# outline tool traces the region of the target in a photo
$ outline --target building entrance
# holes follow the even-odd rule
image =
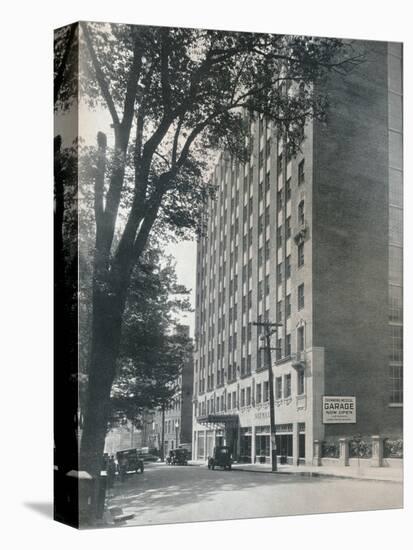
[[[252,439],[252,432],[250,427],[246,428],[241,428],[240,433],[240,461],[250,463],[251,461]]]

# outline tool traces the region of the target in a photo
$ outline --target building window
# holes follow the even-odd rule
[[[302,352],[300,351],[304,351],[304,326],[300,326],[297,330],[297,351]]]
[[[231,406],[231,393],[229,393],[227,399],[228,405],[228,409],[229,411],[232,407]]]
[[[305,221],[304,214],[304,208],[305,204],[303,199],[299,204],[298,207],[298,222],[300,225],[304,225]]]
[[[277,161],[277,167],[278,177],[282,172],[282,154],[281,152],[278,156]]]
[[[280,225],[277,230],[277,247],[280,248],[281,248],[282,244],[282,228]]]
[[[263,247],[259,248],[258,253],[258,265],[261,266],[262,266],[263,262],[263,248],[261,248]]]
[[[232,408],[236,408],[237,406],[236,397],[236,393],[235,390],[232,394]]]
[[[402,288],[400,287],[391,285],[389,288],[389,320],[393,322],[402,322]]]
[[[287,398],[291,396],[291,374],[288,374],[284,376],[284,398]]]
[[[264,220],[263,215],[262,213],[259,217],[258,224],[258,231],[260,235],[263,231],[264,227]]]
[[[300,395],[304,394],[305,390],[304,383],[304,369],[300,369],[297,374],[297,394]]]
[[[282,377],[277,377],[275,383],[275,398],[278,400],[282,398]]]
[[[276,359],[279,360],[281,359],[282,355],[282,339],[277,339],[276,354]]]
[[[390,403],[398,404],[403,403],[403,366],[390,366]]]
[[[282,190],[279,190],[277,193],[277,207],[278,211],[281,211],[283,207],[283,203]]]
[[[251,387],[247,387],[246,392],[246,406],[250,406],[251,404]]]
[[[300,310],[304,308],[304,283],[303,283],[298,286],[298,298],[297,302],[298,310]]]
[[[261,403],[262,397],[262,388],[261,384],[257,384],[256,387],[256,400],[257,404]]]
[[[263,385],[263,402],[267,402],[269,399],[269,385],[268,381],[265,381]]]
[[[265,181],[265,190],[268,191],[269,191],[270,187],[270,172],[269,170],[266,174]]]
[[[291,199],[291,177],[287,179],[286,184],[286,201],[287,201]]]
[[[241,407],[244,407],[245,405],[245,389],[242,389],[241,392]]]
[[[277,284],[281,284],[282,282],[282,262],[277,265]]]
[[[286,318],[289,318],[291,315],[291,296],[289,293],[286,297]]]
[[[298,246],[297,251],[298,249],[298,267],[300,267],[304,265],[304,242],[301,242]]]
[[[286,337],[286,347],[285,354],[287,357],[291,356],[291,334],[287,334]]]
[[[390,325],[390,353],[389,355],[390,361],[402,361],[403,332],[403,327],[399,326],[394,326]]]
[[[265,294],[268,296],[270,293],[270,280],[269,275],[266,275],[265,280]]]
[[[286,240],[291,237],[291,216],[289,216],[286,220]]]
[[[298,170],[298,184],[300,185],[304,183],[305,182],[304,167],[304,159],[299,163]]]
[[[289,254],[286,258],[286,262],[285,266],[286,272],[286,279],[289,279],[291,275],[291,257]]]
[[[270,255],[270,241],[268,238],[265,243],[265,254],[266,262],[269,259]]]
[[[277,302],[277,322],[281,322],[282,320],[282,302],[281,300]]]

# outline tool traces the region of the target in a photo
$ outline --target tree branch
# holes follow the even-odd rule
[[[71,24],[69,33],[60,65],[58,70],[54,79],[54,103],[56,103],[59,97],[60,91],[64,81],[64,75],[66,68],[69,55],[75,35],[77,27],[77,24]]]
[[[106,152],[107,142],[106,135],[99,131],[97,135],[98,151],[98,157],[95,181],[94,206],[95,214],[95,221],[97,229],[102,222],[104,211],[103,203],[104,185],[104,181],[106,166]]]
[[[169,61],[169,28],[163,28],[161,32],[161,81],[163,104],[165,114],[169,114],[171,107],[171,91],[169,75],[169,69],[168,65]]]
[[[139,80],[142,66],[142,48],[140,40],[136,38],[134,43],[133,60],[131,68],[129,72],[124,105],[122,121],[120,125],[121,131],[121,139],[127,141],[123,144],[123,148],[126,149],[129,139],[130,132],[133,120]]]
[[[115,132],[117,132],[120,123],[119,119],[112,96],[111,96],[108,84],[106,81],[105,77],[93,46],[91,35],[87,27],[87,23],[84,22],[80,23],[85,38],[95,72],[96,77],[102,93],[104,99],[107,105],[112,118],[113,123],[115,127]]]

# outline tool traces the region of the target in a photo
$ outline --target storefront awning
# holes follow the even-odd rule
[[[239,420],[238,415],[224,414],[207,414],[209,415],[202,416],[197,418],[197,422],[201,424],[222,424],[226,426],[234,425],[238,425]]]

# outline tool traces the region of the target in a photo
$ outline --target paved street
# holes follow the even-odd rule
[[[138,525],[209,520],[238,519],[250,517],[261,517],[330,512],[400,508],[402,504],[402,484],[393,482],[305,477],[290,475],[237,471],[208,470],[206,466],[168,466],[161,464],[148,464],[143,475],[130,475],[123,486],[116,482],[113,497],[109,499],[109,505],[121,508],[124,514],[135,513],[135,518],[128,521],[126,525]]]

